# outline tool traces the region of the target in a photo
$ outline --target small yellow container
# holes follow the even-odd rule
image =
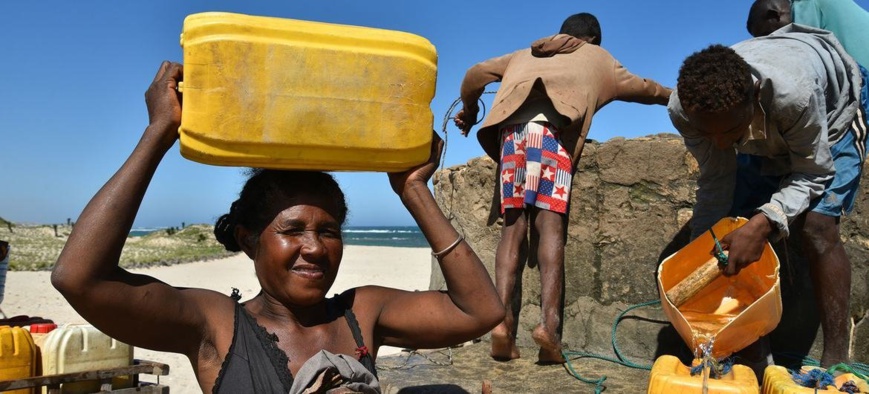
[[[689,347],[696,351],[699,344],[714,337],[712,356],[716,359],[722,359],[744,348],[770,332],[777,326],[781,318],[782,310],[778,258],[768,242],[759,260],[742,269],[738,274],[732,277],[720,276],[678,308],[674,306],[666,296],[668,291],[709,259],[715,244],[711,235],[708,231],[663,261],[658,271],[658,284],[663,310],[671,323]],[[724,218],[713,226],[713,230],[719,239],[748,222],[746,218]]]
[[[841,393],[837,388],[831,387],[816,390],[812,388],[803,387],[794,382],[789,371],[784,367],[772,365],[767,367],[764,372],[764,377],[763,394],[802,394],[825,393]],[[854,382],[860,390],[861,394],[869,392],[869,384],[862,379],[858,378],[849,372],[835,377],[834,380],[836,387],[840,387],[849,380]],[[815,367],[803,367],[804,372]]]
[[[650,382],[647,393],[652,394],[697,394],[703,392],[703,375],[692,376],[689,367],[682,364],[678,358],[670,355],[665,355],[658,358],[653,365],[650,375]],[[731,371],[718,379],[708,378],[706,386],[709,394],[759,394],[759,386],[756,376],[750,368],[743,365],[734,364]]]
[[[43,375],[48,375],[87,371],[128,366],[132,365],[133,357],[133,347],[116,340],[101,332],[91,325],[67,324],[49,332],[44,339],[41,349]],[[99,391],[100,385],[98,381],[86,381],[61,384],[61,393],[90,393]],[[128,388],[134,386],[134,379],[130,376],[112,378],[112,389]],[[43,387],[43,393],[48,391]]]
[[[185,19],[181,40],[184,62],[182,123],[180,129],[181,154],[186,158],[207,164],[292,169],[382,171],[405,170],[426,161],[429,157],[433,120],[430,104],[435,92],[437,56],[434,46],[421,36],[397,31],[287,19],[210,12],[190,15]]]
[[[36,351],[30,332],[20,327],[0,326],[0,380],[13,380],[33,377],[36,369]],[[34,391],[31,389],[22,389],[5,392],[7,393],[22,394],[29,394]]]

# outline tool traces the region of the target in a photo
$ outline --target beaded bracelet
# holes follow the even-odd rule
[[[448,253],[464,240],[464,236],[460,235],[452,244],[446,247],[446,248],[439,252],[434,252],[434,251],[431,253],[433,257],[438,258]]]

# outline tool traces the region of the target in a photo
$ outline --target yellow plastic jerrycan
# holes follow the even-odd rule
[[[189,15],[184,22],[181,40],[184,61],[182,121],[180,131],[181,154],[186,158],[206,164],[291,169],[385,171],[406,170],[429,159],[433,120],[430,104],[435,92],[437,56],[434,46],[424,38],[408,33],[363,27],[225,13],[210,12]]]
[[[682,364],[676,356],[664,355],[658,358],[653,365],[650,375],[650,381],[647,394],[695,394],[703,392],[703,378],[700,374],[692,376],[689,367]],[[734,364],[730,372],[718,378],[707,378],[706,385],[709,394],[759,394],[759,385],[754,372],[748,366]]]
[[[769,243],[765,245],[761,258],[740,271],[737,275],[730,277],[720,276],[677,308],[665,295],[669,290],[709,260],[715,244],[711,235],[708,231],[664,260],[659,268],[657,280],[663,309],[669,320],[689,347],[696,352],[701,343],[714,339],[711,355],[718,360],[744,348],[773,330],[780,321],[782,311],[779,272],[779,260]],[[747,223],[746,218],[724,218],[713,226],[714,234],[720,238]]]
[[[846,382],[851,381],[856,384],[861,393],[865,393],[869,392],[869,385],[865,380],[861,379],[850,373],[841,374],[834,378],[835,387],[828,386],[828,388],[815,390],[814,388],[803,387],[793,381],[791,374],[786,368],[780,366],[772,365],[765,368],[764,375],[763,394],[789,394],[842,393],[837,387],[841,387]],[[804,372],[816,367],[802,367]]]
[[[20,327],[0,326],[0,380],[12,380],[28,378],[34,376],[36,368],[36,349],[29,331]],[[29,394],[33,392],[31,388],[5,392],[16,394]]]

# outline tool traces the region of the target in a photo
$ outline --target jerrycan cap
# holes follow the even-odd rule
[[[31,334],[40,333],[48,333],[53,330],[57,328],[57,325],[53,323],[42,323],[38,324],[31,324],[30,329]]]

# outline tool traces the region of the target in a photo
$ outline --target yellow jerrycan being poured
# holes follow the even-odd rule
[[[210,12],[190,15],[185,19],[181,39],[184,62],[183,82],[179,88],[183,97],[182,121],[180,131],[181,155],[205,164],[292,169],[371,171],[394,171],[405,170],[426,161],[429,157],[433,120],[430,104],[435,92],[437,56],[434,46],[427,39],[408,33],[363,27],[227,13]]]
[[[695,352],[695,356],[702,357],[698,350],[701,344],[708,345],[712,340],[710,356],[716,359],[722,359],[746,347],[773,330],[779,323],[782,311],[778,258],[767,241],[760,259],[744,268],[736,276],[728,277],[720,275],[677,307],[665,294],[709,261],[715,248],[715,242],[711,233],[707,231],[679,251],[665,259],[660,265],[657,280],[663,309],[668,318],[687,345]],[[723,218],[711,228],[716,236],[722,237],[748,222],[746,218]]]

